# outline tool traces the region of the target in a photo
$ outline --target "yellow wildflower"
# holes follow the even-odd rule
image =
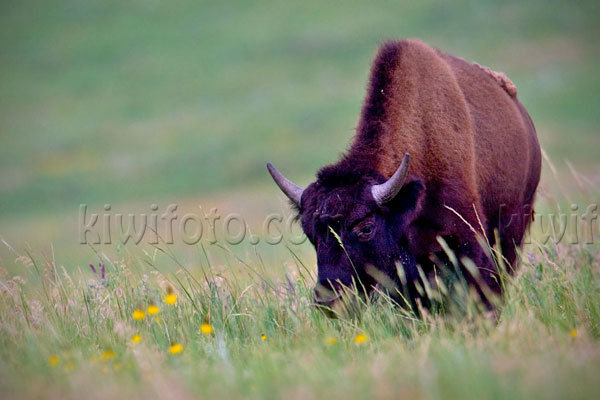
[[[159,313],[160,311],[159,307],[156,305],[152,304],[148,306],[146,312],[149,315],[155,315]]]
[[[133,319],[136,320],[142,320],[145,318],[145,314],[144,311],[140,310],[141,309],[136,309],[132,314]]]
[[[208,335],[212,333],[213,331],[213,327],[210,323],[204,322],[205,323],[201,324],[200,329],[201,333]]]
[[[55,366],[59,364],[60,360],[58,356],[56,355],[51,355],[48,359],[48,364],[52,366]]]
[[[354,340],[355,344],[362,344],[368,341],[369,339],[367,335],[363,334],[359,334],[357,335],[356,335]]]
[[[338,339],[336,337],[330,336],[325,338],[325,344],[329,346],[330,346],[334,345],[338,343]]]
[[[134,334],[131,339],[131,341],[133,344],[137,344],[138,343],[142,340],[142,336],[139,334]]]
[[[170,305],[174,305],[177,301],[177,296],[173,293],[168,293],[164,299],[166,303]]]
[[[183,351],[183,347],[182,345],[178,343],[175,343],[170,346],[169,351],[172,354],[177,354]]]
[[[261,339],[262,341],[266,341],[267,337],[267,335],[263,333],[262,335],[261,333]]]
[[[69,361],[63,367],[65,372],[72,372],[75,368],[75,364],[71,361]]]
[[[572,338],[576,338],[578,336],[578,332],[577,329],[572,329],[570,332],[570,334]]]
[[[116,356],[113,350],[109,349],[108,349],[101,354],[100,358],[102,361],[106,361],[112,359]]]
[[[113,366],[113,370],[116,372],[118,372],[121,368],[122,367],[120,363],[115,363]]]

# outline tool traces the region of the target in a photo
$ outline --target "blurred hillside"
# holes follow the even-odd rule
[[[49,221],[48,240],[70,240],[59,237],[67,220],[74,222],[80,202],[95,205],[212,196],[222,192],[265,189],[265,198],[276,193],[263,166],[268,159],[293,178],[305,183],[321,165],[334,161],[349,143],[358,115],[371,59],[379,43],[388,38],[419,37],[437,47],[508,74],[519,88],[519,97],[531,113],[543,146],[554,160],[570,159],[580,169],[596,171],[600,145],[599,2],[514,1],[402,2],[346,2],[329,5],[311,0],[292,5],[288,2],[141,1],[4,1],[0,7],[0,234],[22,240],[40,232],[29,221],[33,218]]]

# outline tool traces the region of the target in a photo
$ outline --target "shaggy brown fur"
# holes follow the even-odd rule
[[[329,168],[345,168],[374,169],[388,179],[396,169],[406,151],[411,153],[410,177],[424,181],[425,189],[421,214],[413,224],[408,235],[410,251],[419,259],[440,251],[437,235],[454,242],[455,251],[472,258],[479,265],[488,284],[499,291],[493,266],[475,243],[475,239],[469,227],[446,207],[452,208],[477,230],[482,226],[488,239],[493,242],[495,228],[501,231],[503,253],[512,265],[515,261],[517,248],[521,243],[526,225],[509,221],[511,214],[529,214],[540,176],[541,158],[537,135],[530,117],[516,97],[516,86],[504,75],[435,49],[418,40],[401,40],[383,44],[373,62],[370,80],[353,144],[342,160]]]

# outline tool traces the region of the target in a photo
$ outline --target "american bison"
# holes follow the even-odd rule
[[[492,246],[499,245],[509,270],[516,268],[518,248],[521,244],[528,222],[510,221],[513,215],[530,215],[541,171],[541,153],[533,121],[517,98],[516,88],[505,75],[438,50],[418,40],[399,40],[382,44],[372,64],[369,84],[352,144],[339,161],[320,170],[315,181],[304,189],[291,182],[269,163],[268,170],[279,187],[297,208],[303,230],[316,249],[318,266],[318,282],[314,299],[321,305],[330,306],[337,300],[340,286],[351,286],[359,281],[368,292],[377,283],[372,268],[408,289],[412,300],[419,298],[418,282],[436,268],[448,268],[444,241],[460,261],[469,258],[477,266],[478,274],[462,261],[463,274],[489,307],[485,293],[501,293],[497,254],[482,245],[482,237]],[[400,275],[396,265],[403,267]],[[417,265],[425,272],[420,275]]]

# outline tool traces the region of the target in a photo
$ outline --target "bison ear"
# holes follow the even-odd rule
[[[406,219],[407,216],[411,223],[412,221],[421,210],[423,198],[425,193],[425,186],[422,180],[418,179],[407,182],[394,198],[386,204],[386,206],[401,213]]]

